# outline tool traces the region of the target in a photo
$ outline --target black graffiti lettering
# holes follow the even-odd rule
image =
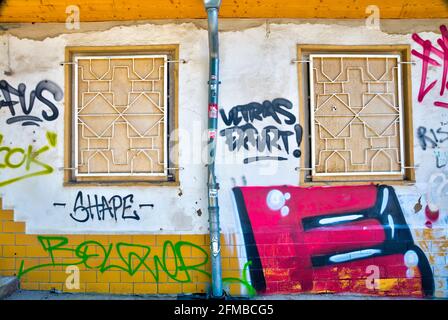
[[[231,151],[235,151],[235,150],[239,151],[243,143],[242,137],[246,134],[245,133],[242,128],[236,127],[231,127],[233,128],[228,128],[220,131],[220,135],[226,137],[226,139],[225,143],[228,147],[230,152]],[[250,126],[254,129],[256,130],[252,125],[248,125]]]
[[[422,149],[425,150],[427,149],[428,145],[427,143],[430,143],[432,148],[434,148],[438,147],[443,143],[448,140],[448,133],[447,131],[443,131],[441,127],[436,130],[432,129],[429,130],[430,135],[429,133],[428,135],[428,129],[422,126],[418,128],[417,133],[418,138]]]
[[[70,213],[70,217],[76,221],[79,222],[83,223],[89,220],[90,214],[89,215],[89,210],[85,207],[84,206],[83,199],[83,195],[81,191],[79,191],[76,197],[74,206],[73,211],[73,213]],[[83,219],[81,219],[77,217],[75,217],[79,212],[80,211],[85,214],[85,218]]]
[[[437,141],[437,138],[435,138],[436,141],[435,141],[430,137],[427,136],[427,128],[423,127],[419,127],[417,131],[417,135],[422,149],[425,150],[427,149],[427,142],[431,144],[432,146],[432,148],[434,148],[438,146]],[[432,129],[430,130],[433,132],[434,132]]]
[[[136,210],[132,210],[132,205],[134,202],[133,198],[135,197],[131,194],[130,194],[123,198],[123,204],[122,219],[129,219],[140,220],[140,218],[138,215]],[[130,211],[131,215],[126,214],[126,210]],[[129,200],[130,205],[126,205],[128,198]]]
[[[237,125],[239,124],[242,118],[235,115],[235,109],[233,108],[229,111],[229,115],[227,116],[224,109],[220,109],[219,111],[222,119],[224,123],[228,126],[232,124],[233,123]]]
[[[110,219],[117,221],[120,216],[122,220],[132,219],[133,220],[140,220],[140,217],[137,211],[133,209],[134,201],[134,195],[130,194],[123,197],[115,195],[108,199],[106,196],[98,196],[97,194],[89,195],[91,194],[84,195],[82,191],[78,191],[72,211],[69,215],[75,221],[82,223],[92,220],[104,221]]]
[[[106,199],[107,198],[103,196],[101,197],[102,201],[102,211],[101,209],[102,219],[98,219],[100,220],[105,220],[105,213],[107,212],[111,218],[116,220],[116,217],[115,217],[111,207],[110,207],[109,203],[111,203]]]
[[[65,207],[66,205],[66,203],[53,203],[53,206],[57,207],[58,206]]]
[[[31,125],[29,124],[34,124],[37,122],[42,122],[44,121],[39,118],[34,116],[17,116],[7,119],[6,123],[8,124],[12,124],[18,122],[22,122],[22,126]]]
[[[417,135],[422,149],[426,150],[429,142],[431,144],[431,148],[435,148],[440,146],[440,144],[441,144],[448,140],[448,133],[447,131],[443,131],[442,128],[438,128],[437,130],[431,129],[429,131],[430,134],[428,134],[428,129],[425,127],[419,127],[417,131]]]
[[[11,124],[19,122],[24,126],[34,125],[39,126],[38,122],[42,122],[43,120],[35,115],[30,115],[34,108],[36,100],[41,102],[44,106],[48,107],[50,112],[44,109],[41,113],[42,118],[47,121],[52,121],[58,118],[59,114],[59,111],[55,104],[42,95],[46,91],[48,91],[56,101],[61,101],[63,97],[63,91],[57,84],[49,80],[43,80],[39,82],[34,90],[30,91],[28,105],[26,99],[26,86],[23,82],[18,85],[17,89],[12,86],[5,80],[0,80],[0,91],[5,100],[0,100],[0,110],[4,107],[8,108],[12,118],[7,119],[7,124]],[[18,115],[14,105],[20,104],[22,115]],[[14,101],[12,96],[13,96],[18,97]]]
[[[288,119],[284,121],[287,125],[291,125],[295,123],[296,122],[296,118],[294,115],[283,108],[281,107],[284,107],[288,109],[292,109],[293,105],[289,100],[281,98],[278,98],[273,100],[272,104],[274,105],[274,111],[286,117]]]
[[[113,212],[113,216],[116,222],[117,220],[117,212],[121,207],[123,203],[122,197],[116,195],[112,197],[109,202],[112,203]]]
[[[222,109],[220,111],[221,117],[224,123],[229,127],[220,131],[220,136],[225,137],[225,142],[230,152],[238,151],[242,148],[249,151],[252,149],[259,152],[272,153],[274,149],[290,154],[290,137],[295,135],[295,140],[297,147],[292,153],[294,157],[299,158],[301,155],[300,147],[303,131],[301,126],[296,123],[296,117],[289,110],[293,109],[293,104],[289,100],[282,98],[278,98],[271,101],[265,101],[262,103],[252,102],[248,104],[235,106],[230,110],[228,114]],[[242,160],[246,164],[258,161],[269,160],[283,161],[288,159],[284,157],[265,155],[259,155]],[[285,130],[280,128],[275,125],[267,125],[262,129],[258,129],[253,125],[258,121],[263,121],[266,119],[271,119],[279,125],[294,125],[293,130]]]
[[[274,126],[268,126],[263,129],[262,138],[263,139],[265,140],[261,142],[261,143],[267,146],[268,150],[271,152],[273,147],[277,148],[278,150],[282,150],[281,144],[278,143],[281,138],[281,140],[287,154],[289,154],[289,148],[288,137],[294,134],[293,132],[289,131],[283,131],[278,129]]]
[[[14,105],[18,103],[17,101],[7,101],[1,100],[0,103],[0,111],[2,107],[8,107],[10,111],[10,113],[14,115],[15,113],[14,109]]]
[[[301,155],[300,145],[301,145],[303,134],[303,130],[301,126],[297,124],[294,127],[295,134],[297,146],[298,146],[298,149],[294,150],[293,155],[295,156],[293,157],[299,158]]]
[[[279,124],[282,124],[282,119],[278,116],[281,115],[285,118],[284,123],[290,125],[296,123],[296,117],[287,109],[292,109],[293,105],[288,99],[278,98],[271,101],[265,101],[261,104],[256,102],[252,102],[245,105],[239,105],[232,108],[227,115],[223,109],[220,110],[221,117],[224,123],[228,126],[233,125],[238,126],[243,119],[246,123],[253,123],[255,120],[262,121],[267,118],[271,118]]]
[[[439,134],[444,134],[445,136],[445,138],[440,138],[439,136],[439,143],[442,143],[446,141],[447,139],[448,141],[448,132],[446,131],[442,131],[442,128],[438,128],[437,131],[438,134],[441,135]]]
[[[139,208],[149,207],[153,208],[154,206],[154,204],[139,204]]]
[[[267,126],[262,129],[261,133],[251,124],[246,124],[242,126],[237,126],[221,130],[219,135],[227,137],[225,142],[229,149],[229,151],[239,151],[242,146],[245,150],[250,150],[251,146],[255,148],[260,152],[264,152],[266,149],[271,153],[274,147],[279,150],[283,150],[289,155],[289,137],[295,134],[293,131],[281,130],[274,126]]]
[[[428,148],[437,149],[444,148],[443,143],[448,140],[448,131],[444,131],[444,130],[441,126],[436,130],[432,129],[428,129],[422,126],[417,129],[417,137],[422,150],[427,150]],[[444,168],[447,164],[448,160],[447,159],[447,152],[443,152],[436,150],[434,150],[434,153],[436,161],[436,167],[439,169]]]
[[[245,164],[248,164],[254,162],[268,160],[285,161],[289,159],[282,157],[263,156],[257,156],[255,157],[249,157],[243,160],[244,165]]]
[[[220,131],[220,135],[227,137],[225,142],[229,149],[229,151],[235,151],[236,149],[238,152],[246,141],[246,147],[249,141],[255,145],[255,134],[258,134],[258,132],[253,125],[247,124],[240,127],[237,126],[225,129]]]
[[[11,114],[13,116],[17,115],[16,114],[14,106],[15,105],[19,103],[19,101],[13,101],[11,97],[11,94],[16,96],[19,97],[20,102],[22,109],[22,110],[26,115],[28,110],[26,107],[26,104],[24,100],[24,93],[26,89],[26,85],[22,83],[18,87],[18,89],[13,88],[15,87],[10,86],[8,82],[4,80],[0,80],[0,90],[5,100],[2,100],[2,106],[8,106]],[[35,100],[30,98],[30,102]]]
[[[61,88],[55,83],[51,81],[47,80],[42,80],[44,81],[39,82],[36,88],[36,98],[44,104],[49,107],[52,112],[49,116],[46,110],[43,110],[42,113],[43,118],[48,121],[52,121],[58,118],[59,112],[57,107],[50,101],[45,98],[42,94],[45,90],[51,93],[56,101],[61,101],[63,97],[63,92]]]

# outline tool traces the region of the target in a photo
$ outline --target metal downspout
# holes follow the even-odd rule
[[[218,108],[219,66],[218,18],[218,11],[222,0],[204,0],[204,4],[207,12],[208,18],[209,52],[209,80],[208,84],[209,88],[208,103],[208,130],[209,134],[208,149],[208,200],[209,222],[211,256],[212,278],[212,287],[211,298],[220,298],[224,296],[222,281],[221,249],[220,238],[220,228],[218,198],[218,193],[219,185],[216,181],[215,170],[215,159],[218,115]]]

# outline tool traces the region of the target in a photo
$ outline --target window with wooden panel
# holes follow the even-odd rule
[[[111,47],[67,48],[67,88],[71,98],[67,105],[66,182],[175,182],[177,177],[175,167],[175,154],[169,134],[176,128],[176,102],[177,64],[172,62],[177,61],[177,46],[152,47]]]
[[[410,101],[408,48],[400,46],[377,47],[342,47],[334,46],[328,47],[300,46],[299,51],[299,63],[300,89],[302,94],[301,109],[301,121],[307,135],[305,147],[307,151],[302,159],[302,182],[321,182],[326,183],[346,181],[400,181],[413,180],[411,101]]]

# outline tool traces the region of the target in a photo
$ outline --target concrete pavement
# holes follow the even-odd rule
[[[18,290],[7,298],[4,300],[174,300],[178,299],[178,295],[120,295],[80,293],[63,293],[44,291],[36,291]],[[368,296],[362,295],[340,294],[301,294],[299,295],[281,295],[259,296],[253,298],[250,300],[423,300],[418,298],[388,297]],[[189,300],[188,296],[183,296],[181,300]],[[238,298],[239,301],[242,298]]]

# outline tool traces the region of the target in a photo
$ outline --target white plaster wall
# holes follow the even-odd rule
[[[5,108],[0,110],[0,133],[4,135],[4,145],[10,144],[25,148],[29,143],[38,147],[46,144],[44,130],[56,131],[58,135],[58,147],[46,153],[40,158],[57,169],[52,174],[23,180],[0,188],[4,208],[15,209],[15,220],[26,221],[27,233],[208,233],[206,169],[199,159],[201,145],[205,146],[198,136],[202,129],[206,128],[207,114],[208,47],[206,30],[196,28],[193,24],[144,25],[116,27],[106,31],[66,34],[38,41],[10,37],[10,48],[12,76],[0,76],[15,87],[22,82],[26,84],[28,93],[41,80],[47,79],[57,83],[64,89],[64,68],[59,65],[64,59],[64,46],[180,44],[180,57],[189,63],[180,65],[179,92],[180,166],[180,181],[181,197],[177,187],[63,187],[63,164],[64,112],[63,101],[57,104],[61,113],[56,121],[43,123],[40,128],[5,124],[10,112]],[[317,24],[275,24],[270,26],[269,37],[264,26],[221,33],[221,77],[220,106],[228,112],[235,105],[285,98],[293,102],[294,106],[292,112],[298,117],[298,81],[297,66],[290,61],[296,58],[296,44],[337,44],[341,45],[396,44],[410,44],[420,52],[419,46],[414,45],[410,34],[393,35],[361,27],[357,27]],[[232,177],[240,186],[244,175],[248,185],[272,185],[281,184],[298,185],[299,177],[295,168],[299,166],[299,160],[290,155],[287,161],[279,162],[242,164],[242,158],[230,164],[237,153],[228,151],[224,143],[224,138],[220,137],[217,158],[217,174],[221,187],[219,197],[221,210],[222,228],[227,233],[238,229],[234,219],[231,197]],[[82,189],[86,193],[108,196],[134,194],[136,203],[153,203],[155,207],[140,210],[141,221],[91,221],[81,224],[69,218],[77,192]],[[417,180],[417,185],[396,188],[410,224],[422,229],[424,222],[423,214],[415,215],[412,209],[420,195],[424,194],[431,174],[443,172],[436,168],[432,150],[422,151],[415,136],[414,145]],[[417,102],[421,63],[412,66],[413,108],[414,130],[420,126],[438,128],[445,110]],[[6,69],[6,34],[0,38],[1,49],[0,70]],[[1,170],[0,181],[23,171]],[[424,38],[435,42],[440,35],[431,32],[419,34]],[[437,87],[426,97],[426,101],[440,100]],[[431,68],[429,75],[434,79],[440,79],[441,69]],[[54,202],[67,202],[66,208],[52,206]],[[447,214],[443,211],[438,223],[443,224]],[[275,123],[264,120],[260,127]],[[219,127],[223,128],[225,124],[220,120]],[[201,217],[196,213],[199,208],[202,212]]]

